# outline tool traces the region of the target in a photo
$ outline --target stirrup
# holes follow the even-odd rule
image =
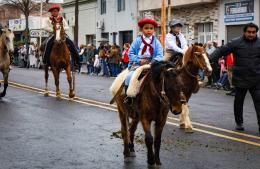
[[[126,96],[124,99],[123,103],[129,105],[129,106],[133,105],[134,101],[134,98],[132,97]]]

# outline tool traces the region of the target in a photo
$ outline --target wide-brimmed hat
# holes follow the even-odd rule
[[[48,11],[48,12],[52,12],[54,9],[58,9],[56,10],[60,11],[60,6],[56,5],[55,5],[51,7],[50,7]]]
[[[143,25],[148,23],[154,25],[156,27],[158,27],[158,23],[154,20],[149,18],[144,18],[138,21],[138,25],[139,27],[143,27]]]
[[[179,25],[182,27],[184,26],[182,22],[181,21],[177,19],[174,19],[169,22],[169,26],[172,27]]]

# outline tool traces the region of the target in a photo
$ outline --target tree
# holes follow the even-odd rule
[[[23,13],[25,17],[26,27],[24,31],[26,47],[27,51],[26,58],[28,61],[29,47],[30,38],[29,35],[29,15],[33,12],[39,11],[40,8],[40,4],[36,3],[38,1],[34,0],[3,0],[3,4],[14,7],[18,9]],[[48,0],[44,1],[47,2]],[[29,66],[28,64],[27,66]]]

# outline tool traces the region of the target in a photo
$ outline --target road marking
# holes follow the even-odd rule
[[[248,144],[260,147],[260,143],[255,142],[242,139],[234,137],[229,136],[222,134],[217,133],[209,131],[196,128],[193,128],[193,130],[197,131],[211,135],[223,138],[228,139],[235,141],[236,141]],[[171,125],[178,126],[180,125],[172,122],[167,121],[166,123]]]
[[[192,122],[192,124],[194,124],[198,126],[204,127],[217,130],[233,134],[240,135],[242,136],[251,138],[260,140],[260,137],[257,136],[244,133],[242,133],[230,130],[217,127],[208,125],[195,122]],[[179,119],[171,117],[168,117],[168,119],[170,119],[174,120],[179,121]]]
[[[87,99],[77,97],[73,100],[69,99],[67,94],[62,94],[62,99],[71,101],[76,102],[78,103],[92,106],[97,107],[108,110],[118,112],[118,111],[115,106],[114,105],[112,106],[108,104],[97,101],[95,101]],[[196,131],[197,131],[211,135],[236,141],[252,145],[260,147],[260,143],[255,142],[242,139],[217,133],[210,131],[205,130],[196,128],[193,129]],[[233,134],[235,134],[239,135],[256,139],[258,139],[260,138],[256,136],[243,133],[241,133],[229,130],[216,127],[203,124],[199,123],[193,122],[193,124],[200,126],[217,130],[222,131]],[[25,90],[30,91],[36,93],[43,94],[45,90],[37,88],[21,84],[12,82],[9,82],[10,86],[16,88]],[[175,125],[176,126],[180,126],[178,125],[180,124],[168,121],[167,120],[167,124]],[[55,92],[51,91],[50,92],[49,96],[54,97],[56,97]],[[179,121],[178,120],[177,118],[168,117],[168,119]],[[111,107],[115,107],[115,108],[111,108]]]

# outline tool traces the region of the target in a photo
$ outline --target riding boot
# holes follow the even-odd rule
[[[122,103],[128,104],[126,105],[132,106],[134,102],[134,98],[132,97],[126,96],[124,99],[124,102]],[[125,94],[128,95],[126,94],[127,92],[128,86],[125,86]]]
[[[66,36],[66,42],[70,51],[72,57],[74,61],[74,66],[78,67],[79,65],[79,56],[78,51],[75,46],[73,42],[70,40],[68,36]]]
[[[50,62],[50,56],[52,48],[54,41],[54,36],[50,37],[46,44],[43,56],[43,63],[45,64],[49,64]]]

